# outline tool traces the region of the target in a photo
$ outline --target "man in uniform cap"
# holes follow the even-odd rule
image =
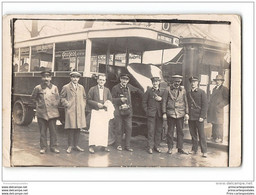
[[[210,97],[210,100],[208,110],[207,119],[208,123],[212,123],[212,138],[216,143],[224,141],[223,140],[223,129],[224,111],[224,107],[229,104],[229,91],[227,87],[223,86],[224,79],[222,75],[217,75],[215,79],[213,79],[216,83],[216,87],[214,88]]]
[[[204,119],[206,118],[207,110],[207,98],[206,94],[202,89],[198,88],[199,82],[199,78],[194,76],[189,78],[189,81],[191,85],[191,90],[187,92],[187,96],[189,111],[189,121],[188,119],[189,128],[192,139],[192,150],[189,152],[192,154],[196,154],[198,149],[198,135],[199,137],[199,144],[201,148],[202,156],[206,158],[207,156],[207,146],[205,133],[204,128]]]
[[[183,131],[184,117],[188,118],[188,107],[186,93],[185,89],[180,86],[180,85],[182,81],[182,76],[178,75],[173,75],[172,78],[172,82],[171,86],[166,88],[163,97],[162,103],[163,119],[167,120],[168,128],[167,139],[168,149],[168,153],[172,155],[173,142],[174,132],[174,128],[176,125],[177,143],[178,153],[183,154],[189,154],[183,150],[183,139],[184,135]]]
[[[62,105],[65,107],[65,124],[64,128],[68,130],[68,148],[66,151],[67,153],[71,153],[72,149],[76,150],[77,151],[83,152],[85,150],[78,146],[80,133],[80,129],[86,127],[85,106],[86,108],[86,96],[85,91],[83,86],[78,83],[79,80],[81,76],[82,75],[78,72],[74,71],[70,73],[70,76],[71,82],[63,86],[60,96]]]
[[[160,81],[161,81],[159,77],[152,77],[151,79],[153,86],[152,88],[148,88],[144,95],[143,96],[142,104],[147,117],[148,137],[147,136],[148,142],[148,150],[149,154],[152,154],[154,148],[157,152],[161,153],[160,145],[161,139],[161,134],[163,125],[162,114],[162,97],[164,90],[160,90]]]
[[[56,120],[59,116],[58,106],[59,104],[59,94],[57,86],[53,85],[51,82],[51,75],[52,75],[51,71],[45,70],[41,72],[42,79],[42,83],[41,84],[36,86],[33,91],[32,94],[32,98],[36,103],[36,114],[40,132],[40,153],[43,154],[47,151],[47,127],[49,128],[50,136],[50,150],[55,153],[59,153],[59,150],[57,148],[57,141],[56,124]]]
[[[115,107],[115,113],[114,111],[116,130],[116,138],[117,150],[121,151],[123,149],[122,146],[122,142],[123,132],[126,132],[125,133],[125,149],[128,151],[133,152],[133,150],[130,145],[130,143],[132,132],[132,103],[131,94],[132,92],[137,93],[142,96],[143,92],[139,89],[129,84],[130,76],[127,74],[122,74],[120,77],[120,83],[114,86],[112,89],[111,94],[112,92],[113,103]],[[123,130],[124,127],[124,131]]]

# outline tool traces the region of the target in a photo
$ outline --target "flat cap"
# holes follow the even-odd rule
[[[122,74],[121,73],[120,78],[125,78],[130,79],[130,78],[129,74]]]
[[[45,75],[52,76],[52,72],[49,70],[44,70],[42,71],[41,72],[41,76],[47,76]]]
[[[71,78],[73,76],[81,77],[81,74],[79,72],[75,71],[71,72],[70,74]]]
[[[152,77],[151,80],[152,82],[156,81],[160,81],[161,80],[160,77]]]
[[[174,75],[170,78],[172,78],[172,80],[177,81],[182,81],[182,78],[184,78],[180,75]]]
[[[200,78],[193,76],[189,78],[189,82],[195,81],[199,81],[199,79]]]

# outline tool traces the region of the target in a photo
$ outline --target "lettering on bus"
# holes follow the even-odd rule
[[[65,51],[57,52],[55,53],[55,57],[61,58],[64,59],[69,59],[73,57],[84,57],[85,55],[85,54],[84,50],[68,50],[70,51]]]
[[[158,34],[157,39],[162,41],[170,43],[177,46],[179,45],[179,39],[177,38],[173,38],[165,36],[161,34]]]

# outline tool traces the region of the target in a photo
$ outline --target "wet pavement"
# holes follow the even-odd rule
[[[154,152],[152,155],[147,153],[146,149],[147,139],[143,136],[137,136],[132,138],[131,145],[134,150],[133,152],[123,151],[119,151],[113,146],[109,146],[110,152],[102,151],[100,147],[96,147],[95,154],[90,154],[88,151],[88,134],[82,133],[81,132],[79,144],[86,151],[84,152],[72,151],[71,155],[66,153],[67,145],[67,132],[60,126],[58,126],[58,148],[61,152],[58,154],[53,153],[48,149],[45,154],[39,154],[39,130],[36,122],[34,121],[28,126],[20,126],[14,125],[12,136],[12,156],[11,160],[12,166],[50,166],[73,167],[180,167],[226,167],[228,163],[228,152],[222,149],[212,147],[208,147],[208,158],[203,158],[201,153],[199,152],[193,155],[184,155],[177,153],[177,149],[173,149],[173,154],[167,154],[167,145],[164,141],[161,144],[162,153]],[[191,148],[191,143],[184,143],[184,150],[189,151]]]

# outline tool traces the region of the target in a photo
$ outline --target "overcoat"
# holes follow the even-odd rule
[[[95,86],[91,88],[90,89],[88,93],[88,97],[87,100],[89,108],[90,112],[91,110],[92,109],[99,110],[98,105],[99,102],[100,104],[99,88],[97,84],[96,86]],[[104,103],[108,100],[110,100],[112,103],[112,96],[109,89],[105,87],[103,89],[103,103]]]
[[[178,88],[178,95],[176,99],[174,91],[175,89],[171,86],[169,87],[167,87],[164,92],[162,102],[162,111],[167,114],[167,116],[174,118],[180,118],[185,116],[185,114],[188,114],[188,104],[187,100],[186,93],[185,89],[181,87]]]
[[[224,108],[228,103],[229,105],[229,90],[225,86],[221,85],[218,89],[214,88],[211,96],[210,97],[210,102],[209,102],[207,118],[208,123],[219,124],[223,124],[224,118]]]
[[[161,97],[163,96],[164,90],[160,89],[159,90],[155,90],[152,88],[148,88],[144,95],[143,94],[142,104],[143,108],[146,113],[146,115],[151,117],[155,117],[157,113],[157,116],[162,117],[162,101],[159,101],[159,102],[155,100],[155,96],[157,95]]]
[[[65,129],[72,129],[85,128],[86,126],[86,118],[85,114],[86,100],[86,94],[83,86],[79,84],[77,84],[77,89],[74,88],[72,83],[71,82],[66,85],[64,85],[60,94],[61,102],[62,104],[65,108]]]

